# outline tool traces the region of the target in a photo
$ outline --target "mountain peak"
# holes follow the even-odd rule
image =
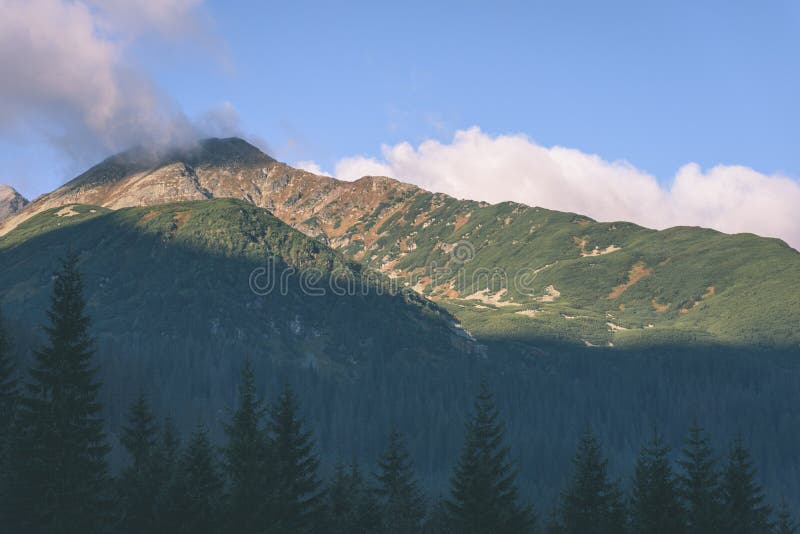
[[[0,184],[0,198],[7,198],[19,193],[11,186],[6,184]]]
[[[271,163],[275,160],[248,142],[238,137],[228,138],[206,138],[187,144],[177,146],[154,148],[140,145],[108,157],[79,177],[85,176],[98,170],[106,171],[113,168],[119,168],[126,173],[136,172],[146,169],[152,169],[178,162],[182,162],[194,166],[205,165],[228,166],[238,164],[248,164]]]
[[[0,221],[6,219],[15,214],[22,209],[28,204],[28,200],[18,193],[13,187],[4,184],[0,184]]]
[[[238,137],[230,137],[228,138],[207,138],[199,141],[193,146],[177,150],[174,154],[184,156],[184,158],[193,162],[222,165],[235,163],[248,164],[255,164],[274,163],[275,160],[250,143]]]

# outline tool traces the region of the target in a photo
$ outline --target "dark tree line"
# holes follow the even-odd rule
[[[2,505],[6,522],[13,529],[25,532],[94,532],[105,524],[110,507],[108,486],[109,482],[105,457],[108,452],[97,396],[100,385],[94,379],[95,370],[92,363],[93,342],[88,333],[89,319],[85,312],[82,280],[77,268],[77,254],[69,253],[55,279],[48,314],[49,324],[45,329],[49,343],[36,350],[24,387],[18,389],[11,385],[4,389],[4,404],[16,407],[6,431]],[[7,355],[4,349],[2,367],[8,369]]]
[[[600,444],[588,425],[577,447],[572,472],[557,504],[547,519],[541,521],[517,489],[517,469],[505,438],[505,427],[488,387],[482,385],[466,427],[464,442],[451,478],[449,495],[437,501],[428,500],[420,487],[402,434],[391,432],[385,450],[371,473],[364,473],[358,462],[339,462],[328,482],[322,480],[312,432],[304,425],[294,393],[287,387],[270,406],[258,395],[254,371],[248,361],[242,370],[237,404],[225,426],[226,439],[220,449],[211,442],[207,430],[200,425],[184,444],[169,418],[159,423],[144,394],[131,405],[120,437],[129,460],[117,477],[110,477],[107,462],[108,447],[97,398],[99,387],[92,361],[93,349],[76,255],[69,254],[56,274],[44,347],[36,350],[26,377],[20,379],[10,359],[8,338],[0,326],[0,523],[6,532],[255,533],[437,533],[492,534],[538,532],[578,534],[605,533],[794,533],[798,530],[785,503],[775,512],[765,502],[749,453],[740,437],[734,442],[723,466],[697,423],[693,425],[675,466],[669,449],[657,432],[640,451],[627,495],[619,481],[612,479]]]

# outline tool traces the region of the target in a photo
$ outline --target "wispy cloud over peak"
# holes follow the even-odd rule
[[[179,143],[200,135],[206,126],[212,125],[216,130],[233,125],[231,109],[225,109],[224,117],[215,109],[199,119],[191,119],[130,59],[129,48],[138,38],[174,39],[202,31],[204,17],[200,0],[93,0],[79,1],[57,0],[2,0],[0,4],[0,68],[4,80],[0,87],[0,135],[31,135],[44,138],[68,156],[83,163],[94,160],[101,154],[139,144],[160,144]]]

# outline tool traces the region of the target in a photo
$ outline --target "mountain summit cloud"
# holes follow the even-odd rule
[[[3,82],[0,86],[0,135],[30,135],[43,138],[74,159],[86,161],[108,153],[146,142],[158,145],[178,143],[198,136],[210,118],[221,120],[211,126],[212,133],[234,133],[237,117],[229,104],[197,121],[188,118],[171,98],[160,90],[155,82],[137,66],[130,48],[139,41],[157,42],[192,39],[206,40],[200,0],[113,0],[109,1],[25,0],[1,0],[0,5],[0,69],[3,73]]]

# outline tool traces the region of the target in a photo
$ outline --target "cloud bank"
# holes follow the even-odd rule
[[[383,145],[381,159],[356,156],[339,159],[332,174],[341,179],[352,180],[365,175],[385,175],[457,197],[497,202],[511,200],[531,205],[584,214],[601,221],[626,220],[657,229],[680,225],[709,227],[728,233],[749,232],[764,236],[780,238],[800,250],[800,219],[795,215],[800,204],[800,183],[784,176],[762,174],[748,167],[721,165],[705,170],[693,162],[681,167],[667,185],[662,186],[655,177],[623,161],[609,162],[598,156],[563,147],[545,147],[523,135],[489,135],[474,127],[456,132],[451,143],[428,140],[416,147],[406,142],[391,146]],[[325,174],[314,162],[300,162],[309,171]]]
[[[136,144],[160,145],[187,141],[195,137],[217,117],[222,122],[212,124],[212,129],[230,129],[238,124],[228,106],[210,113],[198,120],[190,119],[138,68],[129,50],[141,38],[154,42],[173,42],[178,39],[196,39],[206,31],[200,0],[0,0],[0,70],[4,79],[0,86],[0,135],[31,135],[44,138],[73,158],[78,160],[95,159],[99,153],[120,150]]]

